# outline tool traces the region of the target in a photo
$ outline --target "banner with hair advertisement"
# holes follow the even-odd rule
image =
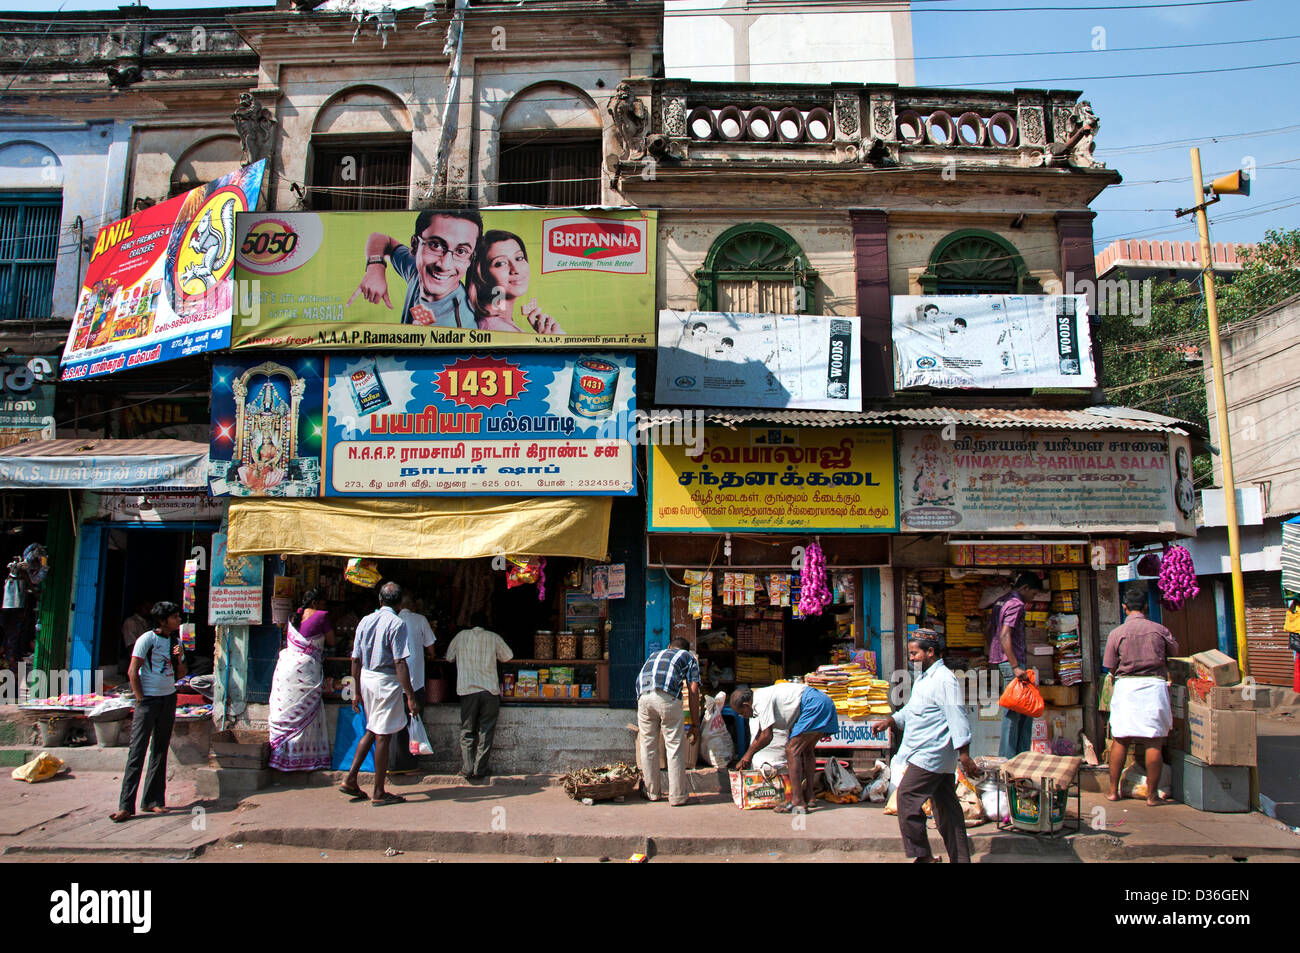
[[[991,389],[1048,387],[1091,388],[1096,384],[1085,295],[950,295],[946,296],[893,296],[892,301],[892,331],[895,367],[895,386],[899,389],[921,387]]]
[[[61,363],[61,380],[78,380],[228,347],[234,289],[231,281],[237,215],[258,206],[267,160],[262,160],[191,191],[104,226],[96,237]]]
[[[496,495],[635,496],[635,358],[601,351],[520,355],[459,354],[333,355],[328,356],[324,496],[479,496]]]
[[[859,326],[858,316],[789,315],[660,310],[655,402],[672,405],[834,410],[857,412],[862,409]]]
[[[653,531],[744,531],[895,532],[897,527],[894,433],[888,428],[707,428],[701,450],[693,456],[690,446],[651,444],[649,455],[649,529]]]
[[[492,210],[430,210],[321,213],[281,212],[241,215],[238,221],[236,276],[257,290],[239,302],[232,329],[233,348],[384,350],[497,346],[514,348],[647,347],[654,346],[656,212],[639,210],[514,209]]]

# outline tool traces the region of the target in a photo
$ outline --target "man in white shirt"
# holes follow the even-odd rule
[[[813,800],[814,792],[816,744],[836,731],[839,724],[831,697],[811,686],[788,682],[752,690],[739,688],[731,695],[731,707],[739,716],[756,719],[758,730],[749,747],[738,763],[739,770],[748,769],[756,753],[768,746],[777,730],[789,732],[785,751],[791,784],[791,804],[776,809],[778,813],[805,814]]]
[[[486,614],[480,611],[471,616],[471,628],[463,630],[456,635],[447,649],[446,659],[457,664],[457,690],[461,703],[461,720],[462,776],[469,779],[490,777],[488,762],[500,706],[500,686],[496,663],[510,660],[513,656],[509,647],[499,635],[484,628],[487,622]]]
[[[874,733],[893,728],[904,731],[898,757],[908,765],[897,790],[897,813],[906,855],[918,863],[934,863],[926,833],[925,802],[931,801],[934,820],[952,863],[970,863],[970,853],[962,809],[955,790],[955,772],[958,760],[969,779],[982,774],[968,752],[971,734],[958,681],[942,660],[943,638],[933,629],[917,629],[911,633],[906,647],[914,678],[908,703],[891,717],[871,724]]]
[[[407,661],[410,680],[418,703],[423,710],[426,700],[425,660],[432,657],[432,647],[436,639],[433,629],[425,616],[416,611],[416,598],[410,589],[404,589],[401,609],[397,616],[406,624],[409,654]],[[404,726],[399,732],[391,748],[389,772],[409,772],[417,767],[416,757],[410,752],[409,728]]]

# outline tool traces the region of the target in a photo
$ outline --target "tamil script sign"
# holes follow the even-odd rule
[[[816,747],[826,749],[854,748],[859,749],[881,749],[888,750],[891,746],[891,737],[889,728],[879,732],[873,732],[870,727],[872,720],[883,720],[883,715],[880,719],[859,720],[851,719],[841,715],[837,716],[838,726],[830,741],[819,741]]]
[[[58,488],[104,490],[154,489],[160,487],[202,487],[207,453],[176,453],[149,457],[89,452],[82,456],[65,452],[67,441],[53,441],[64,448],[59,453],[40,456],[0,455],[0,488]],[[10,449],[15,450],[42,446],[38,443]]]
[[[38,440],[48,440],[55,438],[54,404],[55,374],[51,359],[39,356],[29,357],[7,355],[0,359],[0,449],[22,443]]]
[[[694,456],[690,447],[654,443],[650,449],[649,529],[657,531],[750,531],[891,532],[897,529],[894,438],[891,430],[867,428],[753,428],[706,428],[702,448]]]
[[[62,360],[61,380],[76,380],[223,348],[228,346],[234,291],[230,277],[235,255],[236,216],[258,205],[266,164],[264,160],[102,228],[96,238]]]
[[[995,389],[1049,387],[1088,388],[1096,385],[1085,296],[1079,295],[962,295],[958,296],[895,296],[892,300],[892,328],[895,368],[895,386],[899,389],[918,387]]]
[[[635,406],[635,361],[629,354],[576,352],[571,354],[491,355],[333,355],[328,357],[324,496],[543,495],[635,495],[635,450],[631,431]]]
[[[652,211],[510,209],[335,213],[288,212],[241,215],[239,219],[236,275],[258,291],[239,300],[232,331],[234,348],[294,348],[350,350],[476,347],[652,347],[654,342],[656,212]]]
[[[238,625],[261,624],[262,616],[264,559],[260,556],[232,555],[227,550],[227,533],[214,533],[212,537],[213,557],[210,572],[210,588],[208,608],[208,622],[212,625]]]
[[[860,411],[862,406],[858,317],[666,311],[659,313],[659,347],[655,397],[658,403],[711,406]]]
[[[899,455],[900,529],[910,532],[977,531],[1053,531],[1126,532],[1133,531],[1194,533],[1190,509],[1184,513],[1178,506],[1192,477],[1186,436],[1131,432],[993,431],[956,428],[947,440],[941,430],[901,430]]]

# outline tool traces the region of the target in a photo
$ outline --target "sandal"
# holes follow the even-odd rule
[[[116,823],[122,823],[134,817],[134,813],[128,811],[120,810],[110,815],[110,820]]]
[[[359,788],[350,788],[345,785],[342,785],[337,789],[342,793],[349,796],[352,801],[357,802],[370,800],[369,795]]]
[[[780,814],[806,815],[808,813],[806,805],[795,805],[788,802],[773,809],[775,813]]]
[[[407,798],[387,792],[383,796],[373,800],[372,806],[385,806],[395,804],[406,803]]]
[[[164,814],[168,811],[164,806],[154,806],[145,808],[144,811],[151,814],[158,815]]]

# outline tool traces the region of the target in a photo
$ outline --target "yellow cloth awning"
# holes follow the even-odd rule
[[[604,560],[607,556],[611,501],[609,497],[553,497],[531,498],[480,497],[472,498],[360,499],[244,499],[230,502],[228,551],[237,554],[310,554],[403,559],[432,558],[466,559],[516,553]]]

